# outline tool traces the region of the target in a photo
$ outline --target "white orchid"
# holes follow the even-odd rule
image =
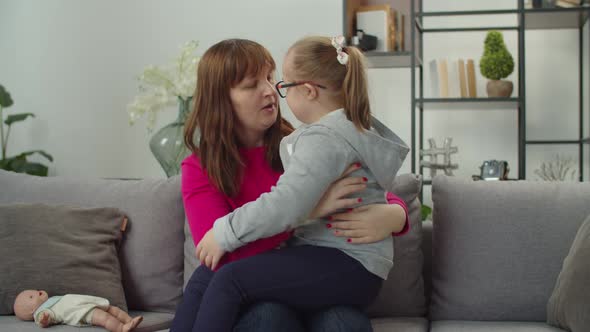
[[[195,41],[189,41],[182,47],[180,56],[176,58],[174,64],[163,66],[157,66],[151,65],[146,67],[143,72],[138,78],[139,82],[139,89],[143,94],[136,96],[132,103],[127,106],[130,125],[133,125],[136,121],[144,116],[147,116],[147,127],[149,131],[153,130],[157,117],[157,113],[163,109],[177,104],[179,99],[186,100],[193,95],[196,85],[196,69],[200,58],[193,53],[199,44]]]

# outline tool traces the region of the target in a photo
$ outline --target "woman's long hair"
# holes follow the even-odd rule
[[[264,69],[276,70],[276,65],[268,50],[261,45],[253,41],[240,39],[228,39],[215,44],[206,51],[200,60],[197,71],[197,82],[194,100],[194,110],[191,114],[185,127],[184,138],[185,145],[200,158],[201,165],[207,173],[210,180],[220,191],[231,197],[238,193],[241,182],[241,171],[244,165],[239,152],[240,143],[235,132],[238,120],[234,113],[230,96],[230,90],[248,76],[258,76]],[[264,144],[267,148],[266,159],[272,169],[281,173],[283,169],[279,154],[279,145],[282,138],[292,132],[293,128],[290,123],[283,119],[279,108],[276,122],[267,130],[264,136]],[[201,137],[195,137],[198,128]],[[198,148],[194,141],[199,141]]]

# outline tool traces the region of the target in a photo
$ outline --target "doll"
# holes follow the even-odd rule
[[[126,312],[115,306],[110,305],[108,300],[103,298],[85,295],[69,294],[62,296],[57,296],[49,297],[46,291],[40,290],[25,290],[18,294],[15,300],[14,307],[15,315],[22,320],[28,321],[33,320],[41,327],[45,328],[51,325],[60,324],[64,324],[76,326],[86,326],[93,325],[103,327],[112,332],[130,331],[139,325],[143,318],[142,316],[131,318]]]

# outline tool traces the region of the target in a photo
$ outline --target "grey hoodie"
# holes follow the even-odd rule
[[[392,191],[394,179],[409,150],[406,144],[396,135],[378,120],[373,117],[371,130],[361,132],[347,119],[343,109],[338,109],[324,116],[316,123],[301,126],[291,134],[283,138],[280,145],[280,155],[285,170],[271,192],[262,194],[257,200],[246,204],[227,215],[216,220],[213,229],[214,236],[224,250],[232,251],[250,242],[277,234],[296,227],[292,244],[297,245],[313,245],[337,248],[357,260],[369,271],[386,280],[393,263],[393,241],[391,237],[376,243],[364,244],[355,244],[347,243],[346,239],[334,236],[326,225],[327,221],[323,219],[309,221],[307,217],[331,183],[336,180],[349,165],[359,161],[363,167],[351,175],[368,177],[367,189],[353,197],[362,197],[362,202],[358,206],[376,203],[386,203],[385,191]]]

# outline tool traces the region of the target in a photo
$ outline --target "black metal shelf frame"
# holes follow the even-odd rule
[[[412,127],[411,148],[411,169],[414,174],[418,170],[419,174],[423,175],[423,170],[418,164],[419,151],[424,148],[424,114],[425,108],[442,108],[460,105],[478,106],[491,109],[510,107],[516,108],[518,115],[518,179],[526,179],[526,145],[533,145],[574,144],[579,146],[579,181],[583,180],[584,153],[583,148],[585,144],[590,144],[590,137],[584,138],[583,81],[583,28],[590,16],[590,7],[535,9],[524,9],[524,0],[517,0],[517,9],[469,11],[422,12],[423,5],[422,0],[418,0],[418,9],[411,0],[411,53],[415,54],[418,48],[417,57],[423,61],[423,33],[463,32],[497,30],[516,30],[518,34],[518,77],[517,98],[424,98],[423,66],[412,61],[411,74],[411,90],[412,98],[411,123]],[[525,71],[525,30],[540,29],[562,29],[573,28],[578,29],[579,39],[579,138],[572,140],[526,140],[526,92]],[[513,14],[518,16],[518,26],[444,28],[425,28],[423,18],[430,17],[480,15],[505,15]],[[431,184],[431,180],[424,180],[423,185]],[[419,112],[419,119],[416,119],[416,112]],[[415,90],[418,82],[418,91]]]

